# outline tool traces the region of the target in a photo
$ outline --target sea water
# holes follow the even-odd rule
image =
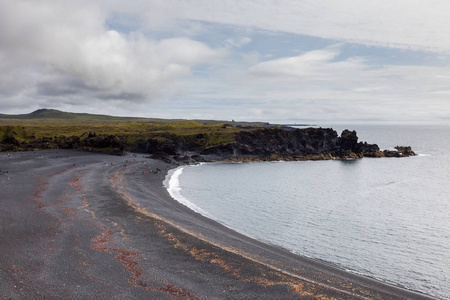
[[[444,299],[450,298],[450,127],[353,126],[348,128],[357,130],[360,140],[378,144],[383,149],[391,149],[397,145],[411,146],[418,156],[406,158],[366,158],[354,160],[286,162],[242,163],[216,163],[182,167],[172,171],[168,180],[168,188],[173,197],[192,209],[233,229],[264,242],[281,246],[295,253],[325,261],[341,268]],[[340,133],[343,127],[333,127]]]

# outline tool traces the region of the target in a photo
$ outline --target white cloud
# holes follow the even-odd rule
[[[314,120],[376,119],[380,120],[450,118],[450,107],[447,103],[449,91],[450,19],[446,17],[450,8],[450,2],[434,0],[427,1],[387,0],[364,1],[358,0],[283,0],[226,0],[99,0],[61,1],[41,0],[0,0],[0,113],[28,112],[34,108],[45,107],[100,113],[129,114],[132,108],[134,115],[187,118],[194,117],[273,121],[299,116]],[[401,51],[389,52],[391,48],[422,50],[418,52],[406,51],[407,55],[397,62],[390,55],[401,57]],[[423,51],[428,51],[428,58],[438,52],[432,66],[427,66]],[[348,43],[378,46],[351,48]],[[414,65],[407,61],[414,57]]]
[[[359,58],[353,58],[342,61],[333,61],[339,53],[337,50],[314,50],[295,57],[289,57],[266,61],[257,64],[249,68],[249,73],[255,76],[266,77],[271,81],[290,80],[296,80],[300,79],[307,80],[319,80],[328,81],[351,74],[365,68],[363,64],[363,59]]]
[[[164,0],[139,0],[128,2],[121,0],[101,0],[102,7],[109,11],[128,15],[135,20],[138,19],[145,28],[154,30],[159,29],[185,30],[186,20],[191,20],[239,26],[250,29],[261,29],[276,32],[284,32],[376,46],[450,53],[450,20],[447,15],[450,10],[450,2],[443,0],[415,1],[405,0],[376,0],[372,1],[350,0],[285,0],[281,1],[273,0]]]
[[[314,94],[321,95],[313,98],[333,98],[339,93],[345,94],[347,98],[352,98],[356,95],[381,95],[390,96],[395,95],[413,99],[419,97],[419,95],[428,96],[441,90],[447,90],[450,83],[448,79],[450,72],[450,66],[437,67],[433,66],[424,66],[370,65],[366,58],[354,57],[342,60],[338,59],[340,52],[338,47],[333,46],[320,50],[313,50],[294,57],[287,57],[260,62],[249,67],[243,83],[263,86],[263,90],[270,94],[278,94],[283,91],[294,91],[301,94],[307,92],[309,98]]]
[[[237,76],[230,77],[219,85],[215,79],[202,83],[217,88],[208,93],[193,93],[192,98],[215,100],[214,108],[222,115],[228,114],[235,119],[260,120],[275,122],[301,120],[314,123],[323,122],[375,121],[380,122],[416,122],[425,120],[429,122],[444,122],[450,115],[450,107],[448,100],[450,66],[425,66],[371,65],[367,58],[355,57],[342,60],[339,47],[334,46],[323,49],[310,51],[297,56],[268,60],[254,64]],[[238,106],[239,110],[234,109],[231,104]]]
[[[73,94],[84,95],[84,101],[115,99],[121,99],[127,101],[151,101],[159,98],[164,94],[170,94],[172,86],[178,79],[191,74],[191,69],[200,64],[216,61],[224,54],[223,50],[211,48],[203,43],[185,38],[168,38],[157,41],[149,39],[139,33],[123,34],[105,27],[106,13],[89,1],[39,1],[7,0],[2,2],[0,13],[0,68],[1,76],[0,92],[4,97],[12,94],[23,93],[32,98],[52,97],[60,96],[60,101],[74,101]]]
[[[227,44],[232,46],[240,48],[241,47],[251,42],[252,39],[248,37],[242,37],[238,38],[230,38],[225,41]]]
[[[447,37],[450,33],[450,20],[447,15],[450,10],[450,2],[441,0],[420,1],[398,0],[394,1],[386,0],[365,1],[355,0],[305,0],[301,1],[293,0],[278,1],[274,0],[249,0],[245,1],[231,0],[226,1],[218,0],[194,0],[190,1],[180,0],[171,2],[178,18],[221,23],[246,27],[299,34],[350,42],[372,45],[443,52],[449,53],[450,49],[450,41]]]

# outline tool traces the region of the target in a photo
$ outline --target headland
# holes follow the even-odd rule
[[[218,160],[238,160],[243,161],[266,160],[304,160],[349,159],[365,157],[401,157],[415,155],[409,146],[397,146],[395,151],[381,150],[377,145],[359,141],[355,131],[345,130],[339,135],[335,130],[328,128],[313,127],[298,129],[282,125],[272,125],[268,123],[234,122],[199,120],[170,120],[135,118],[123,118],[97,115],[66,113],[60,111],[42,109],[26,115],[0,115],[0,152],[13,151],[24,151],[48,149],[66,149],[122,155],[126,151],[150,154],[167,162],[176,162],[182,164]]]

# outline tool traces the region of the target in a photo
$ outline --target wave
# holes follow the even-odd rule
[[[185,166],[182,166],[171,170],[170,169],[163,183],[164,187],[166,188],[172,198],[178,202],[184,205],[195,212],[207,217],[213,219],[213,217],[205,211],[193,203],[188,199],[181,194],[181,188],[179,179],[184,170]]]

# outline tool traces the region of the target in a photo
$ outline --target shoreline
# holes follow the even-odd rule
[[[6,193],[0,215],[2,219],[2,257],[6,258],[0,271],[0,290],[5,298],[69,298],[90,296],[102,299],[121,297],[167,299],[281,298],[286,299],[432,299],[435,298],[343,270],[323,262],[294,254],[282,248],[261,242],[241,234],[195,212],[172,198],[162,184],[168,171],[175,166],[140,155],[128,155],[124,157],[60,150],[0,155],[1,168],[9,173],[0,175],[0,188]]]
[[[427,297],[434,297],[419,291],[413,290],[395,283],[396,282],[385,280],[387,279],[373,277],[369,275],[349,269],[345,268],[345,266],[340,265],[324,260],[302,254],[295,253],[295,252],[277,245],[266,241],[266,242],[251,236],[237,229],[230,227],[216,219],[208,215],[208,213],[199,208],[193,203],[188,200],[189,204],[179,200],[171,194],[171,197],[176,201],[190,210],[214,222],[217,222],[219,226],[222,226],[230,230],[251,240],[264,244],[269,247],[279,248],[279,250],[288,252],[293,255],[303,259],[311,260],[319,264],[323,264],[331,268],[334,268],[344,272],[367,278],[367,279],[377,281],[392,287],[401,289],[409,292],[416,293],[420,296]],[[232,163],[250,163],[257,162],[255,163],[266,162],[290,162],[285,160],[277,161],[263,161],[259,160],[243,161],[226,160],[226,161],[203,162],[199,164],[209,164]],[[165,184],[174,174],[170,174],[171,171],[189,166],[190,165],[181,165],[169,170],[167,176],[171,175],[168,179],[164,180]],[[170,187],[164,184],[164,186],[167,190]],[[414,299],[413,297],[408,299]]]

